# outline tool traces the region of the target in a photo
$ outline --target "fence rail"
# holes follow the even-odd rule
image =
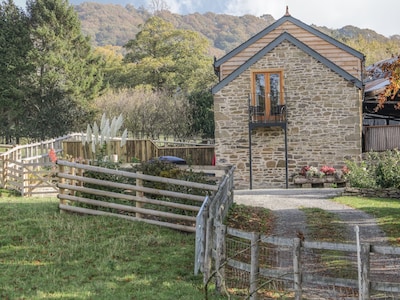
[[[214,145],[188,144],[180,143],[179,146],[175,145],[171,146],[162,146],[157,142],[149,140],[126,140],[126,144],[121,148],[121,140],[116,139],[109,142],[109,147],[111,152],[118,157],[118,160],[124,163],[129,163],[137,161],[143,162],[159,156],[176,156],[185,159],[190,165],[211,165],[214,157]],[[73,141],[65,140],[63,144],[64,155],[75,158],[82,158],[88,160],[96,160],[96,154],[92,153],[91,148],[88,144],[84,145],[81,141],[77,140]]]
[[[205,194],[212,195],[218,191],[218,186],[214,185],[160,177],[125,171],[115,170],[60,160],[58,160],[59,171],[57,175],[59,179],[58,189],[59,187],[60,210],[97,215],[109,215],[136,221],[140,221],[189,232],[196,232],[196,215],[205,199]],[[117,176],[127,184],[105,179],[100,179],[84,176],[84,172],[92,172],[103,175]],[[153,188],[145,185],[155,182],[168,188]],[[170,191],[171,186],[177,186],[186,191]],[[188,193],[195,190],[204,191],[197,194]]]
[[[57,183],[48,154],[50,149],[54,149],[59,157],[92,161],[98,158],[92,153],[89,146],[82,143],[82,133],[74,133],[65,136],[37,143],[25,145],[20,145],[13,147],[9,145],[0,145],[0,148],[8,151],[0,152],[0,187],[14,190],[24,196],[29,196],[45,194],[53,194],[58,192]],[[181,142],[179,147],[175,147],[157,146],[152,140],[127,140],[125,146],[121,147],[121,140],[117,138],[110,141],[109,148],[112,153],[118,158],[118,161],[125,163],[130,163],[134,161],[147,161],[155,157],[168,155],[182,157],[189,163],[194,166],[196,165],[211,166],[214,154],[214,145],[198,145],[191,144],[184,146]]]
[[[233,202],[234,174],[235,167],[231,167],[220,183],[217,193],[212,198],[208,196],[203,203],[196,217],[196,231],[195,262],[194,273],[197,275],[199,271],[203,273],[204,283],[208,280],[212,271],[211,268],[212,261],[211,256],[213,248],[215,244],[214,237],[215,228],[214,227],[214,222],[218,221],[222,223],[227,214],[229,209]]]
[[[217,290],[232,289],[241,290],[250,299],[258,299],[259,294],[275,291],[285,291],[296,299],[319,296],[324,299],[340,299],[348,297],[358,297],[362,299],[398,299],[400,295],[400,275],[398,271],[400,267],[400,248],[394,247],[363,244],[358,248],[356,244],[347,244],[320,242],[302,241],[298,239],[291,239],[265,236],[258,233],[251,233],[227,227],[221,223],[216,223],[214,237],[210,239],[217,241],[212,249],[210,259],[213,259],[215,280]]]
[[[56,184],[56,178],[53,177],[54,170],[52,170],[48,153],[52,148],[58,153],[62,153],[62,143],[64,140],[74,138],[74,134],[57,138],[37,143],[16,146],[3,153],[0,153],[0,187],[17,191],[23,196],[28,196],[45,194],[57,192]]]

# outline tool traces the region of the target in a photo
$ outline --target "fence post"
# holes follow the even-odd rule
[[[2,172],[0,185],[2,188],[6,188],[7,167],[6,160],[7,162],[7,158],[4,155],[1,161],[2,165],[1,170]]]
[[[204,264],[203,269],[204,267],[203,279],[205,285],[208,281],[211,274],[212,257],[213,241],[214,236],[213,231],[214,233],[214,228],[215,206],[214,208],[215,204],[214,198],[210,203],[207,213],[206,218],[206,222],[205,247],[204,260]]]
[[[65,169],[66,168],[62,165],[58,165],[57,163],[59,170],[60,173],[64,173]],[[57,174],[57,176],[59,179],[59,183],[61,184],[65,183],[65,178],[61,177],[61,179]],[[65,195],[65,189],[63,188],[59,188],[59,194],[63,195],[64,193]],[[60,199],[60,204],[65,204],[65,200]],[[63,212],[63,210],[59,211],[62,212]]]
[[[22,182],[21,193],[21,195],[22,197],[29,196],[29,177],[29,173],[28,169],[26,169],[25,170],[23,161],[21,161]]]
[[[224,289],[225,291],[225,269],[224,265],[226,260],[226,243],[225,245],[226,239],[225,241],[226,233],[226,226],[221,223],[218,222],[217,226],[216,227],[216,247],[215,268],[217,273],[216,276],[216,289],[220,294]]]
[[[371,299],[370,298],[370,245],[371,244],[367,243],[365,244],[361,244],[360,253],[360,258],[361,258],[359,263],[361,263],[361,287],[360,285],[361,290],[359,291],[360,299],[365,300]]]
[[[260,244],[259,246],[260,234],[258,233],[252,233],[251,244],[251,258],[250,279],[250,300],[257,300],[258,298],[257,292],[258,288],[259,268],[259,252]]]
[[[143,187],[143,179],[139,178],[136,178],[136,186],[140,188],[141,187]],[[136,196],[139,197],[143,198],[144,196],[144,192],[140,191],[141,190],[136,190]],[[143,202],[137,201],[136,202],[136,207],[138,208],[142,208],[143,206]],[[141,213],[136,212],[135,216],[137,217],[135,218],[141,218],[143,217]],[[144,174],[141,172],[137,172],[137,174]]]
[[[300,300],[302,297],[302,279],[301,258],[301,241],[298,237],[293,240],[293,264],[294,280],[295,300]]]

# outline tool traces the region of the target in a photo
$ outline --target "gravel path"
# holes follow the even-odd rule
[[[295,238],[300,230],[307,241],[306,219],[304,213],[299,209],[304,207],[311,208],[320,208],[337,214],[343,223],[347,224],[348,238],[348,242],[355,244],[356,242],[355,226],[358,225],[360,230],[360,238],[361,242],[367,242],[374,245],[388,246],[389,244],[383,231],[378,227],[375,219],[364,212],[352,208],[348,206],[331,201],[331,198],[338,196],[342,193],[343,189],[322,189],[292,189],[252,190],[238,190],[234,192],[234,203],[268,208],[273,211],[277,219],[273,233],[275,236],[291,238]],[[399,270],[400,264],[397,257],[388,257],[380,255],[374,255],[374,259],[371,263],[371,279],[375,281],[394,282],[399,282],[400,278]],[[308,299],[356,299],[359,297],[354,297],[352,288],[344,291],[340,290],[321,288],[309,288],[303,287],[304,296],[307,294]],[[314,263],[308,264],[304,263],[309,268],[306,272],[314,272],[315,267],[319,265]],[[399,294],[395,294],[392,298],[384,298],[387,299],[399,299]],[[351,256],[354,261],[356,256]],[[311,254],[309,258],[313,259]]]
[[[236,190],[234,196],[235,203],[268,208],[272,210],[278,219],[274,230],[273,235],[292,238],[296,237],[298,231],[302,232],[307,236],[305,215],[299,208],[305,207],[310,208],[320,208],[334,213],[338,215],[342,222],[348,225],[348,233],[349,241],[355,241],[356,238],[354,229],[357,224],[360,229],[360,240],[363,242],[368,242],[372,244],[386,245],[387,241],[384,234],[377,225],[375,219],[369,215],[361,211],[352,208],[348,206],[331,201],[330,199],[341,194],[344,189],[329,189],[331,188],[317,189],[314,188],[310,189],[279,189],[257,190]]]

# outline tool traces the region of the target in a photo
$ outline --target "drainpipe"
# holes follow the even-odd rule
[[[250,190],[252,190],[252,141],[251,137],[252,133],[251,116],[250,106],[251,102],[251,97],[249,93],[248,101],[249,117],[249,125],[248,123],[249,129],[249,167],[250,175],[249,173],[250,179],[249,177],[250,183]]]
[[[288,148],[287,131],[287,118],[286,121],[284,128],[285,140],[285,160],[286,178],[286,189],[290,188],[289,187],[289,183],[288,185],[289,180],[288,171]]]

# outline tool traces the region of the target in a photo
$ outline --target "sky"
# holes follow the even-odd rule
[[[338,29],[348,25],[352,25],[363,29],[367,28],[375,31],[388,37],[396,34],[400,34],[400,1],[398,0],[89,0],[91,2],[121,4],[123,6],[130,4],[137,8],[141,6],[148,8],[152,1],[164,1],[167,5],[170,11],[179,14],[187,14],[197,12],[201,13],[210,12],[240,16],[247,14],[258,16],[269,14],[278,19],[284,15],[287,6],[292,17],[296,18],[309,25],[325,26],[334,29]],[[25,0],[14,0],[18,6],[25,7]],[[82,0],[68,0],[72,4],[79,4],[86,1]]]

